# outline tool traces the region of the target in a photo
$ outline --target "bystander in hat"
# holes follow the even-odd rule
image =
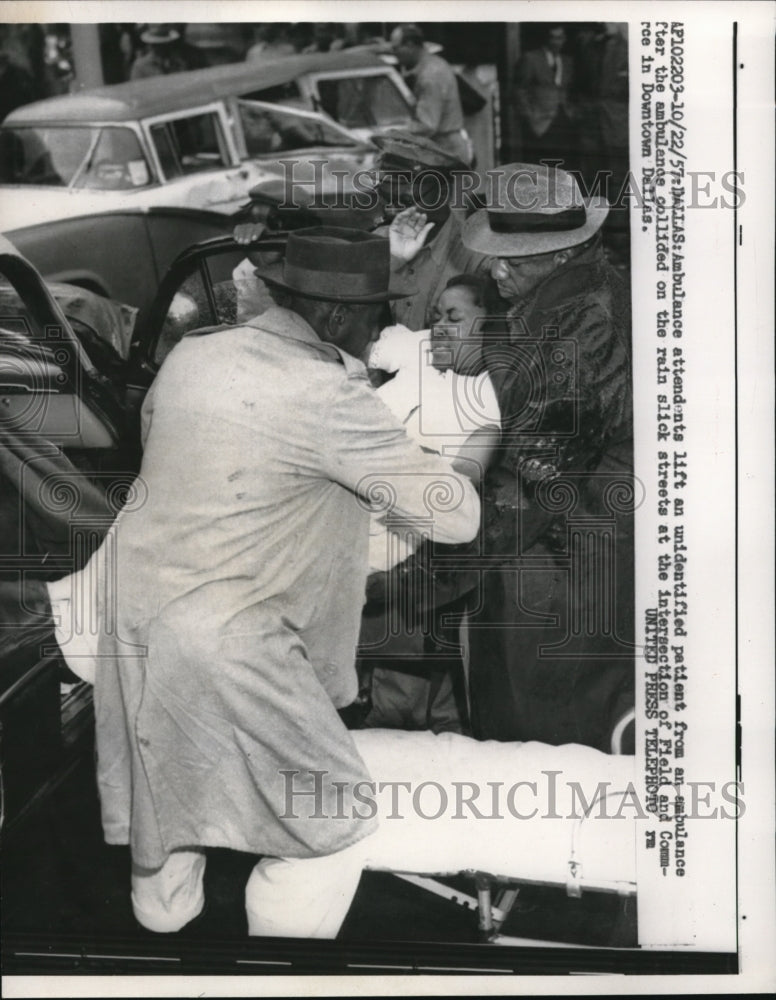
[[[564,170],[540,164],[513,163],[504,165],[487,172],[488,206],[474,213],[464,224],[462,235],[464,244],[472,250],[494,257],[511,257],[534,256],[569,248],[587,242],[600,230],[609,212],[609,203],[601,195],[584,198],[573,175]]]
[[[140,34],[141,42],[147,45],[165,45],[179,40],[180,36],[179,32],[170,25],[166,24],[159,24],[157,25],[150,25]]]

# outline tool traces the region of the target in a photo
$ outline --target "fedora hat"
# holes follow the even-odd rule
[[[464,224],[461,238],[468,248],[490,256],[503,257],[532,256],[568,248],[586,242],[601,228],[609,212],[609,203],[601,196],[584,198],[573,175],[564,170],[539,164],[512,163],[487,171],[489,206],[474,213]]]
[[[376,303],[412,295],[417,290],[392,283],[389,242],[386,238],[354,229],[321,226],[289,232],[284,260],[264,267],[258,267],[254,273],[268,283],[308,298],[326,301],[350,303]]]
[[[140,34],[141,41],[145,44],[167,44],[176,41],[181,37],[177,30],[166,24],[159,24],[157,25],[150,25]]]

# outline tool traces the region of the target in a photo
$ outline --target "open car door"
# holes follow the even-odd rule
[[[128,485],[134,475],[122,455],[124,415],[116,387],[98,371],[55,298],[32,265],[8,241],[0,238],[0,616],[0,764],[4,788],[3,817],[9,824],[60,778],[82,731],[83,711],[90,698],[79,701],[74,678],[65,671],[54,640],[54,623],[46,585],[79,569],[100,543],[121,504],[121,484]],[[62,683],[71,697],[62,700]]]

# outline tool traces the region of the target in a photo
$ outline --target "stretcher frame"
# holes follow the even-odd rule
[[[539,947],[590,948],[595,946],[501,935],[501,929],[517,900],[522,886],[531,885],[558,888],[560,883],[545,880],[496,875],[492,873],[469,869],[456,872],[422,875],[408,872],[390,871],[392,875],[469,910],[476,911],[478,916],[478,931],[483,942],[500,945],[519,945]],[[594,882],[582,884],[570,876],[566,884],[567,893],[570,897],[579,898],[583,890],[611,893],[624,897],[635,898],[637,890],[636,882]],[[438,880],[446,875],[450,877],[463,876],[474,881],[476,897],[448,886]],[[494,889],[497,885],[499,889],[494,899]]]
[[[569,898],[580,898],[583,891],[594,891],[635,898],[637,891],[637,882],[629,880],[584,879],[584,864],[579,857],[579,837],[584,820],[589,817],[598,800],[596,798],[582,817],[574,822],[565,883],[546,879],[501,875],[474,869],[424,874],[391,870],[390,874],[463,907],[477,912],[480,940],[485,943],[507,946],[526,946],[585,949],[599,946],[586,945],[502,935],[500,930],[517,900],[522,886],[532,885],[556,888],[564,885]],[[476,897],[452,888],[439,881],[440,877],[452,877],[463,876],[474,881]],[[627,795],[628,791],[617,791],[611,795]],[[499,886],[498,895],[494,898],[494,886]]]

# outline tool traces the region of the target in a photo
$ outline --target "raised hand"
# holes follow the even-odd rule
[[[428,233],[433,226],[433,222],[428,222],[426,214],[413,206],[403,211],[396,216],[391,223],[389,231],[390,253],[393,258],[404,263],[412,260],[420,250]]]

